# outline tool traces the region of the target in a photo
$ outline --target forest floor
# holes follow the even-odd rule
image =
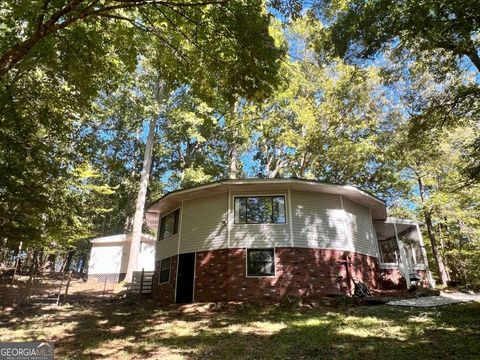
[[[259,306],[244,304],[227,304],[219,308],[211,304],[173,305],[168,307],[160,307],[149,299],[129,305],[120,301],[97,301],[90,303],[68,304],[64,306],[42,305],[19,306],[0,315],[0,341],[44,341],[55,342],[55,358],[166,359],[381,359],[478,359],[480,352],[480,303],[467,303],[427,309],[384,306],[347,306],[308,308],[284,308],[277,306]]]

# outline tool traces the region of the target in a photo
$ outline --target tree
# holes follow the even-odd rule
[[[323,19],[328,26],[320,30],[317,42],[318,54],[326,53],[359,63],[380,58],[392,48],[398,59],[408,56],[410,61],[422,60],[436,67],[438,74],[447,77],[450,72],[466,68],[478,74],[480,70],[479,42],[480,6],[477,2],[460,0],[450,1],[427,1],[423,2],[379,0],[369,1],[360,0],[342,1],[327,0],[317,2],[317,15]],[[480,90],[477,81],[445,89],[448,96],[442,95],[430,109],[425,108],[417,115],[418,125],[414,131],[425,131],[433,126],[456,125],[457,116],[448,116],[453,112],[474,113],[478,120]],[[465,171],[473,181],[478,181],[478,163],[475,159],[479,138],[466,145],[466,149],[470,149],[470,162]],[[430,116],[433,111],[448,114],[443,118]],[[435,66],[440,62],[442,66]]]
[[[190,2],[178,3],[147,1],[129,2],[117,1],[32,2],[22,2],[2,3],[0,15],[5,25],[0,29],[2,68],[0,98],[0,206],[2,216],[1,229],[8,239],[19,239],[29,234],[29,242],[48,235],[41,219],[50,209],[65,206],[55,195],[60,189],[68,188],[73,171],[80,163],[91,162],[101,166],[96,145],[107,146],[108,139],[101,139],[96,133],[101,127],[95,117],[102,118],[101,100],[120,89],[127,88],[125,75],[136,71],[138,62],[148,51],[157,52],[151,67],[162,73],[162,79],[174,86],[188,86],[208,101],[217,91],[225,96],[236,94],[253,98],[269,93],[274,88],[277,66],[276,60],[283,51],[274,45],[268,33],[268,16],[261,1],[235,2]],[[129,167],[138,175],[138,162]],[[255,37],[244,36],[249,33],[261,34]],[[123,151],[119,145],[113,145],[119,153]],[[104,178],[109,183],[111,173]],[[96,222],[101,216],[91,220]]]
[[[336,58],[327,63],[317,61],[312,41],[319,24],[313,17],[297,18],[285,31],[291,45],[289,62],[283,64],[280,73],[284,80],[281,87],[271,99],[250,109],[246,114],[254,129],[253,136],[254,158],[259,164],[258,175],[266,177],[287,177],[310,178],[328,182],[353,184],[372,191],[381,196],[391,197],[401,191],[402,181],[396,175],[397,170],[394,159],[385,156],[386,149],[390,146],[389,138],[394,130],[389,124],[394,113],[386,111],[390,102],[384,91],[383,79],[376,67],[362,68],[347,64]]]
[[[205,7],[209,5],[220,5],[226,1],[179,2],[171,1],[99,1],[71,0],[59,3],[48,1],[20,1],[10,5],[4,4],[4,18],[7,30],[2,35],[4,45],[1,50],[0,61],[0,76],[4,75],[20,62],[30,55],[31,51],[45,39],[57,33],[64,33],[71,27],[80,23],[86,23],[91,20],[101,22],[104,27],[109,20],[121,21],[146,31],[136,17],[145,7],[163,14],[161,8],[170,9],[178,9],[192,7]],[[23,28],[21,34],[14,30],[20,23]]]
[[[444,286],[451,278],[450,274],[455,274],[455,279],[460,280],[459,273],[465,271],[453,254],[458,258],[462,256],[462,237],[467,239],[468,247],[472,252],[472,260],[478,259],[478,243],[480,227],[478,221],[478,201],[480,193],[478,187],[458,187],[462,182],[462,150],[465,142],[469,141],[474,135],[472,127],[467,126],[452,132],[443,131],[441,135],[433,134],[427,138],[423,138],[421,143],[410,144],[410,137],[396,135],[398,141],[396,150],[399,154],[404,167],[402,173],[412,181],[412,190],[409,197],[417,207],[420,217],[425,223],[426,231],[441,282]],[[474,268],[469,269],[471,286],[478,287],[478,280],[480,275]],[[462,280],[465,282],[466,277],[464,272]],[[449,258],[447,264],[444,258]]]
[[[208,104],[199,98],[188,87],[178,88],[167,105],[160,127],[160,135],[163,139],[167,150],[160,161],[172,172],[169,181],[171,188],[186,187],[207,182],[217,178],[224,172],[222,161],[218,156],[217,144],[220,129],[219,121],[221,109],[214,109],[220,106],[221,102],[212,101]]]

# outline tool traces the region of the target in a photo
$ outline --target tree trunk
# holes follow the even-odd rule
[[[138,261],[138,256],[140,248],[143,223],[144,212],[147,190],[149,182],[153,151],[153,146],[155,135],[155,130],[157,122],[157,117],[154,117],[150,120],[148,137],[147,138],[140,183],[140,187],[138,193],[134,217],[130,253],[126,277],[126,281],[131,282],[133,271],[137,271]]]
[[[437,267],[442,285],[447,286],[448,276],[443,260],[442,256],[438,249],[438,246],[435,235],[433,225],[431,213],[430,211],[424,209],[424,213],[425,223],[426,224],[428,237],[431,243],[432,251]],[[425,207],[424,188],[422,178],[418,176],[418,180],[419,190],[420,194],[422,203]]]
[[[431,244],[433,254],[438,270],[442,284],[446,286],[448,280],[448,276],[443,260],[443,258],[439,251],[435,235],[433,230],[433,226],[430,212],[426,211],[424,213],[425,221],[427,229],[428,236]]]
[[[237,178],[238,170],[237,150],[237,145],[235,143],[231,145],[229,157],[229,178],[231,179],[235,179]]]
[[[67,272],[70,271],[71,263],[72,265],[73,256],[75,252],[72,250],[70,250],[67,252],[66,259],[64,267],[63,272]]]

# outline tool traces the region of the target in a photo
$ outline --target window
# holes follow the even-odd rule
[[[379,241],[381,256],[382,262],[385,263],[398,263],[398,259],[399,253],[398,247],[396,239],[385,239],[387,240],[383,240]]]
[[[234,207],[235,217],[235,224],[251,224],[274,223],[286,223],[285,208],[285,196],[256,196],[254,197],[235,197]]]
[[[160,227],[160,232],[159,239],[163,239],[173,235],[177,233],[178,231],[179,213],[179,209],[177,209],[177,210],[161,218]]]
[[[275,274],[274,249],[247,249],[247,276],[270,276]]]
[[[164,283],[169,282],[170,278],[170,270],[171,258],[168,258],[161,260],[160,264],[159,277],[159,283]]]

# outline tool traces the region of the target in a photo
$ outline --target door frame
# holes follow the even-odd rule
[[[176,255],[178,256],[177,257],[176,271],[175,280],[174,303],[177,304],[177,294],[179,267],[180,260],[180,256],[184,254],[190,254],[188,253],[184,253],[180,254],[180,253]],[[192,297],[192,302],[196,301],[195,300],[195,294],[196,274],[196,252],[190,252],[194,254],[193,275],[193,279],[192,284],[193,282]]]

